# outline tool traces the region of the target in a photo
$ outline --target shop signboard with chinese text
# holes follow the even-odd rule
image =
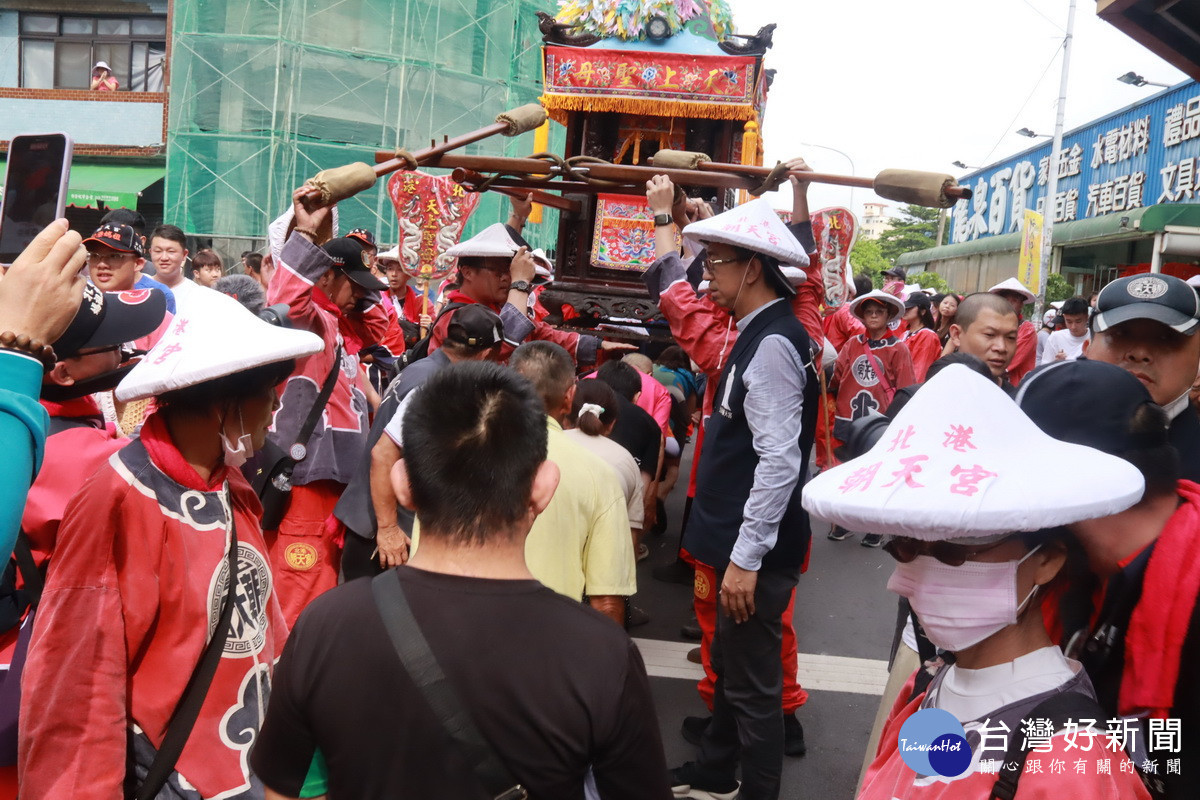
[[[973,199],[957,203],[952,211],[951,242],[958,243],[1021,231],[1026,209],[1053,214],[1054,223],[1058,223],[1121,213],[1158,203],[1200,203],[1200,85],[1191,81],[1064,134],[1059,159],[1056,197],[1047,209],[1045,199],[1051,146],[1048,138],[1043,145],[959,179],[974,191]]]

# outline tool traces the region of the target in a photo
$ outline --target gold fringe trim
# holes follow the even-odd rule
[[[702,103],[652,98],[564,95],[547,93],[540,96],[540,102],[555,121],[565,124],[567,111],[613,112],[663,117],[678,117],[754,121],[758,121],[758,110],[749,104],[730,104]]]

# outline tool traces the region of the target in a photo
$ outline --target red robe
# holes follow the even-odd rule
[[[1019,325],[1017,342],[1014,357],[1008,368],[1007,376],[1011,384],[1016,386],[1025,375],[1036,367],[1036,354],[1037,334],[1032,322],[1024,319]]]
[[[907,334],[904,339],[904,344],[908,347],[912,361],[915,382],[920,383],[925,381],[928,369],[941,355],[943,348],[942,344],[936,332],[928,328],[923,328],[913,333]]]
[[[1063,731],[1050,738],[1050,752],[1030,752],[1015,795],[1018,800],[1150,800],[1150,796],[1124,754],[1106,749],[1102,721],[1099,734],[1090,743],[1090,751],[1083,750],[1089,743],[1086,736],[1080,736],[1070,749]],[[914,682],[911,677],[897,699],[879,740],[879,749],[865,776],[857,800],[987,800],[998,775],[979,770],[981,760],[1003,760],[1003,753],[994,748],[975,755],[966,773],[954,778],[920,776],[905,764],[898,750],[901,727],[920,707],[925,697],[923,693],[910,702],[905,702],[912,692]],[[1109,774],[1100,774],[1100,762],[1108,761]],[[1077,772],[1081,760],[1083,773]]]
[[[160,416],[149,417],[140,438],[118,452],[79,490],[66,509],[24,672],[21,706],[34,712],[23,715],[19,759],[22,798],[112,799],[121,797],[126,770],[127,736],[133,725],[134,758],[147,767],[216,624],[228,583],[228,504],[231,497],[239,544],[232,631],[197,720],[169,782],[177,787],[180,775],[205,798],[239,796],[251,786],[246,762],[265,708],[271,670],[288,633],[272,590],[273,582],[258,521],[262,506],[238,470],[222,469],[205,483],[172,444]]]
[[[839,352],[833,378],[837,393],[836,423],[842,425],[865,416],[872,410],[885,413],[895,392],[915,382],[912,361],[908,348],[897,339],[889,337],[882,340],[871,340],[869,347],[865,333],[851,338]],[[868,352],[883,371],[887,386],[878,376]]]

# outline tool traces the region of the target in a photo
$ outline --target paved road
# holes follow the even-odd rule
[[[805,728],[808,751],[806,757],[785,759],[782,800],[814,799],[847,800],[854,797],[864,746],[880,700],[895,615],[895,598],[884,588],[891,571],[890,558],[880,550],[861,547],[857,535],[837,543],[826,538],[827,525],[814,523],[814,541],[809,571],[800,578],[795,609],[795,624],[800,655],[800,683],[810,692],[810,700],[797,714]],[[678,730],[684,716],[708,713],[694,688],[700,668],[686,661],[686,652],[695,644],[679,638],[679,628],[690,619],[691,587],[652,580],[650,567],[674,560],[686,481],[681,480],[668,504],[668,533],[648,540],[652,556],[639,566],[637,604],[651,614],[651,623],[631,631],[642,650],[649,671],[669,767],[695,758],[695,748],[683,740]]]

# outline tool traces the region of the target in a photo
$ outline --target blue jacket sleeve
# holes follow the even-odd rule
[[[28,491],[41,463],[49,424],[48,414],[38,401],[43,371],[41,363],[34,358],[7,351],[0,351],[0,446],[5,450],[5,458],[0,459],[0,557],[6,561],[10,557],[20,524]]]

